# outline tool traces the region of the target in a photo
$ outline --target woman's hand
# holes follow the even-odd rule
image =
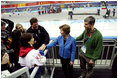
[[[70,63],[71,67],[73,64],[73,62],[71,60]]]

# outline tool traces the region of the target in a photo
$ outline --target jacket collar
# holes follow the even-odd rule
[[[70,34],[65,43],[65,45],[66,45],[70,42],[71,38]],[[64,41],[64,38],[63,39]]]

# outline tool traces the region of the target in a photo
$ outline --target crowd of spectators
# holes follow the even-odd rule
[[[109,2],[111,1],[106,1],[106,5],[102,2],[104,1],[99,1],[97,2],[87,2],[81,3],[75,2],[77,3],[69,3],[65,4],[64,3],[62,8],[61,6],[63,5],[60,4],[45,5],[35,6],[21,7],[17,8],[19,7],[15,8],[13,8],[5,9],[6,8],[1,9],[2,14],[3,13],[7,13],[12,12],[10,13],[19,12],[23,12],[28,11],[26,12],[38,11],[42,11],[44,13],[57,13],[61,12],[61,9],[64,8],[73,8],[88,7],[95,7],[110,6],[117,6],[117,3],[116,5],[114,1]]]
[[[6,19],[2,18],[1,21],[1,71],[7,70],[11,73],[23,67],[26,66],[28,67],[26,63],[25,63],[26,65],[22,64],[24,65],[22,66],[21,60],[19,60],[19,57],[22,58],[23,62],[28,62],[28,60],[24,61],[26,60],[23,60],[27,58],[27,55],[30,51],[28,47],[30,46],[32,49],[30,50],[35,49],[35,53],[36,51],[38,56],[39,56],[39,51],[37,50],[41,50],[37,48],[41,47],[44,44],[48,44],[49,42],[49,35],[47,31],[42,26],[38,25],[38,21],[37,18],[32,18],[30,21],[31,27],[26,31],[22,25],[23,24],[16,24],[15,29],[16,30],[13,30],[14,26],[14,22],[8,19]],[[37,60],[37,62],[39,62],[39,60],[38,59],[35,59],[34,55],[33,56],[32,58],[34,58],[34,59],[29,59],[32,61],[33,60]],[[37,64],[35,61],[34,64],[32,64],[32,67],[35,67]],[[45,62],[42,60],[43,62],[42,64],[46,62],[46,60],[44,56]],[[24,45],[26,45],[28,49],[26,49]],[[31,37],[33,38],[31,38],[29,39],[30,36]],[[39,63],[38,63],[38,65],[41,64]],[[29,37],[28,36],[26,35],[29,35]],[[23,47],[25,48],[22,48]]]

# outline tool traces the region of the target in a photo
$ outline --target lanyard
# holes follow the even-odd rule
[[[91,37],[93,33],[96,29],[95,29],[91,32],[90,32],[88,40],[86,41],[88,45],[89,40]]]
[[[90,32],[89,37],[87,41],[87,45],[89,41],[89,40],[91,37],[93,33],[94,32]]]

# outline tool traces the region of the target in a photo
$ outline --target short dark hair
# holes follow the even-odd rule
[[[23,33],[20,38],[20,40],[21,46],[26,47],[30,46],[30,44],[28,42],[32,39],[33,35],[30,33]]]
[[[58,28],[61,29],[67,34],[71,33],[70,32],[70,26],[66,24],[63,25]]]
[[[37,18],[34,17],[30,19],[30,24],[32,25],[34,23],[38,22]]]
[[[95,23],[95,18],[92,16],[90,16],[86,18],[85,17],[84,22],[89,22],[90,26],[91,25]]]

